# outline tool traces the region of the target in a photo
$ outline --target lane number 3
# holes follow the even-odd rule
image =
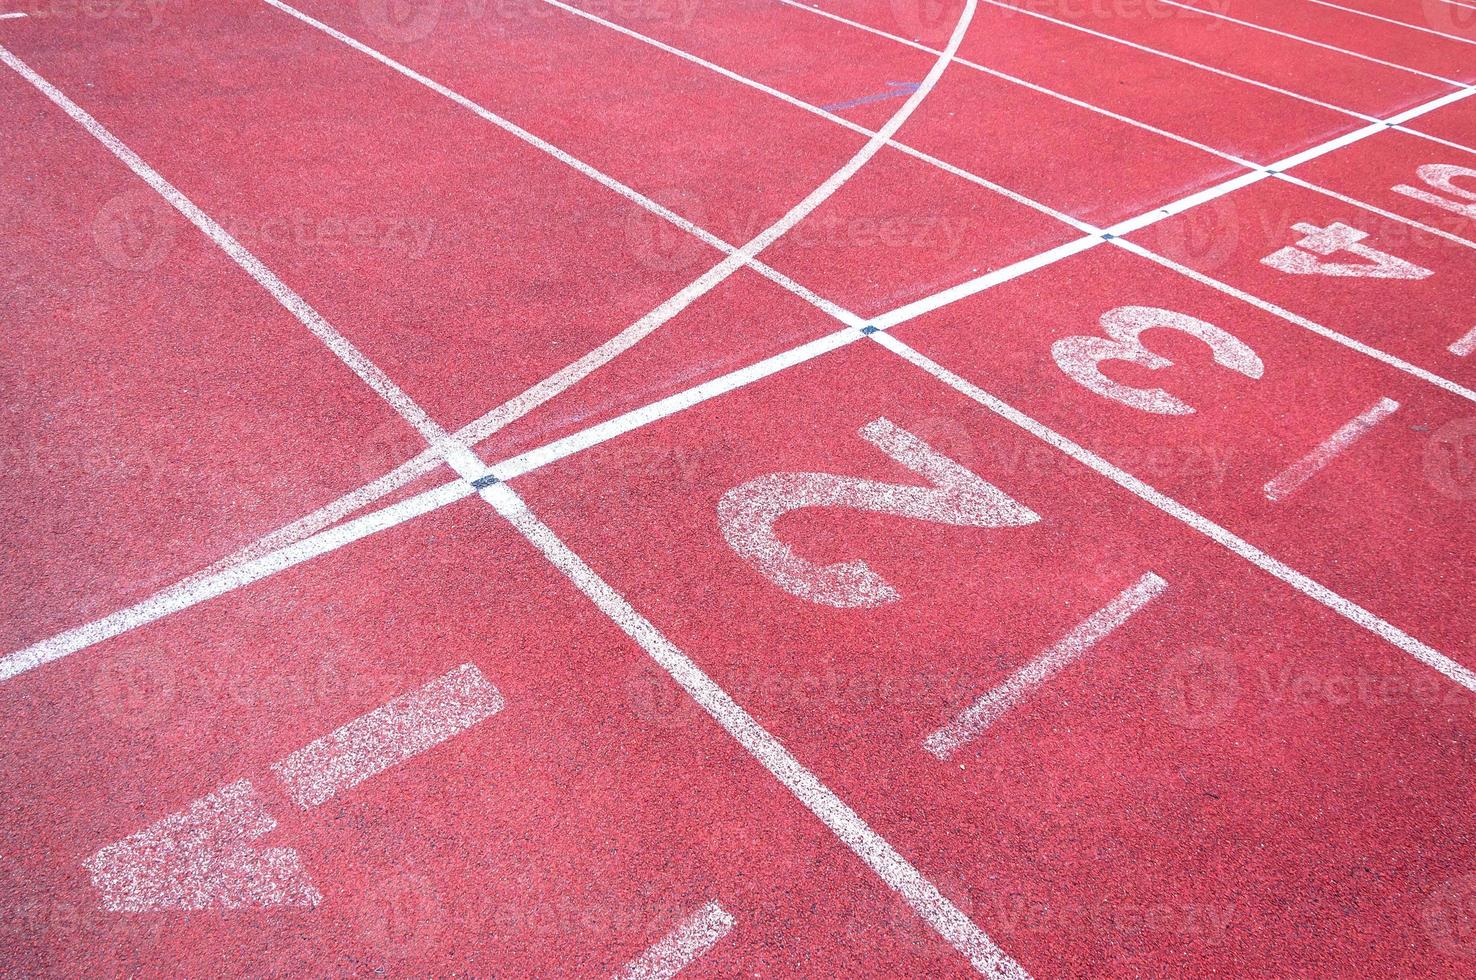
[[[1265,371],[1262,361],[1248,345],[1221,328],[1185,314],[1159,308],[1142,306],[1122,306],[1104,313],[1099,320],[1106,337],[1071,336],[1059,339],[1052,346],[1053,359],[1065,374],[1093,392],[1141,411],[1166,415],[1187,415],[1196,412],[1193,406],[1161,388],[1147,389],[1134,388],[1106,376],[1100,368],[1105,361],[1122,361],[1153,370],[1160,370],[1173,364],[1171,360],[1148,349],[1141,340],[1141,335],[1152,327],[1176,330],[1196,338],[1210,348],[1217,364],[1253,379],[1260,379]]]

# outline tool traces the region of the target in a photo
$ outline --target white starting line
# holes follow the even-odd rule
[[[1470,691],[1476,692],[1476,673],[1352,601],[1270,555],[1206,517],[1193,510],[943,366],[886,332],[871,333],[872,339],[1000,417],[1039,438],[1155,508],[1201,534],[1275,578],[1392,645]]]
[[[1474,327],[1449,346],[1448,350],[1453,354],[1460,357],[1466,357],[1476,350],[1476,327]]]
[[[296,803],[305,809],[315,807],[377,774],[405,762],[499,712],[504,706],[503,698],[474,665],[466,664],[418,689],[393,700],[295,752],[271,767]]]
[[[1264,485],[1264,495],[1273,502],[1278,502],[1295,492],[1299,487],[1329,464],[1333,458],[1346,450],[1365,435],[1381,421],[1399,409],[1399,402],[1385,397],[1344,425],[1317,447]]]
[[[209,573],[192,576],[139,603],[0,658],[0,682],[14,676],[363,537],[468,496],[473,491],[459,479],[402,502]],[[859,332],[849,325],[823,337],[524,454],[491,468],[499,479],[508,480],[543,465],[859,339]],[[1476,392],[1183,266],[1118,236],[1113,244],[1175,270],[1295,324],[1474,402]],[[1103,235],[1090,234],[873,318],[872,323],[883,330],[1104,243]],[[1266,172],[1246,173],[1114,226],[1107,233],[1121,236],[1267,177]],[[132,166],[148,167],[70,100],[0,46],[0,57]],[[1296,154],[1277,166],[1292,166],[1358,141],[1383,128],[1370,125]],[[1475,87],[1444,95],[1391,117],[1386,124],[1403,122],[1476,93]],[[437,452],[428,450],[395,472],[418,472],[415,464],[424,459],[432,469]],[[321,526],[319,516],[337,508],[332,504],[290,526]],[[357,507],[367,504],[372,497],[356,491],[348,496]],[[375,480],[385,494],[404,480]],[[852,314],[841,319],[851,325],[859,319]],[[283,532],[275,532],[262,541],[279,538]]]
[[[981,697],[953,721],[926,738],[924,748],[940,760],[948,760],[962,747],[977,738],[985,729],[1035,690],[1090,650],[1168,588],[1168,582],[1149,571],[1109,603],[1086,619],[1061,640],[998,686]]]
[[[277,827],[250,780],[242,779],[223,787],[137,833],[98,850],[84,862],[105,910],[129,913],[284,906],[313,907],[323,899],[294,848],[258,848],[252,842]],[[501,693],[472,664],[465,664],[415,691],[395,699],[292,754],[273,766],[290,797],[307,810],[456,736],[503,709]]]
[[[705,953],[730,932],[735,923],[731,916],[714,900],[677,926],[661,940],[615,975],[614,980],[668,980]]]
[[[505,484],[485,485],[479,479],[485,468],[437,426],[389,380],[314,313],[302,321],[417,428],[465,479],[477,478],[479,493],[641,646],[732,735],[980,972],[992,977],[1024,978],[1025,973],[917,870],[820,781],[542,523]],[[185,907],[202,897],[225,905],[221,878],[245,867],[259,876],[244,893],[228,893],[250,905],[279,893],[287,903],[310,904],[320,900],[291,851],[251,851],[247,844],[274,826],[246,781],[238,781],[132,837],[104,848],[86,862],[100,890],[123,905],[152,901],[144,885],[160,885],[169,896],[163,907]],[[1375,617],[1256,550],[1173,501],[947,371],[884,333],[873,333],[875,340],[1146,500],[1198,528],[1247,559],[1451,676],[1462,668]],[[408,758],[424,748],[404,752],[401,747],[436,741],[383,735],[376,728],[407,717],[392,705],[366,716],[379,719],[364,729],[352,724],[305,749],[287,785],[299,802],[325,799],[388,767],[373,762],[375,747]],[[193,221],[205,217],[86,114],[68,111]],[[211,236],[290,309],[303,302],[268,273],[244,260],[238,243]],[[71,103],[1,49],[9,64],[65,109]],[[955,50],[975,4],[969,0],[946,53],[928,77],[933,82]],[[772,230],[782,235],[782,221],[707,274],[711,277],[739,255],[749,259]],[[299,776],[310,768],[308,760],[327,768],[312,779]],[[813,194],[789,214],[818,203]],[[891,138],[884,126],[877,147]],[[451,698],[458,712],[466,707],[459,698]]]

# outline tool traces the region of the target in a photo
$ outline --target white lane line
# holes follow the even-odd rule
[[[491,472],[500,479],[510,479],[553,461],[642,426],[783,369],[862,338],[857,328],[843,327],[834,332],[694,386],[492,465]],[[441,465],[439,459],[427,449],[386,475],[273,532],[209,567],[206,575],[225,570],[287,546],[330,525],[352,512],[367,506]],[[476,423],[454,433],[453,437],[471,446]],[[859,318],[849,314],[845,319],[859,322]]]
[[[1476,691],[1476,673],[1361,607],[1264,552],[1205,517],[1201,515],[937,363],[886,332],[870,333],[871,338],[967,397],[1047,443],[1248,562],[1413,657],[1469,690]]]
[[[541,0],[547,4],[713,72],[745,86],[764,93],[800,110],[869,138],[878,135],[873,130],[711,61],[559,0]],[[1091,226],[1051,207],[982,177],[961,169],[894,139],[888,139],[887,146],[1004,196],[1015,202],[1073,226],[1082,231],[1090,231]],[[936,57],[944,53],[938,49],[921,48]],[[954,63],[978,67],[955,57]]]
[[[1460,357],[1466,357],[1476,350],[1476,327],[1473,328],[1448,347],[1449,352]]]
[[[268,4],[380,63],[451,101],[482,119],[593,180],[627,200],[729,256],[738,251],[737,247],[709,232],[663,205],[591,165],[446,86],[279,0],[263,0]],[[754,258],[747,265],[780,286],[835,317],[844,317],[845,311],[760,261]],[[461,441],[473,443],[493,433],[494,429],[478,437]]]
[[[1466,400],[1476,402],[1476,391],[1470,389],[1286,309],[1147,249],[1128,239],[1114,239],[1112,244],[1163,266],[1286,321],[1442,389]]]
[[[668,980],[705,953],[730,932],[735,923],[733,917],[714,900],[681,923],[663,938],[616,974],[614,980]]]
[[[198,574],[202,576],[212,575],[254,560],[312,535],[391,494],[442,465],[440,458],[431,449],[424,449],[411,459],[382,476],[375,479],[269,533],[214,563]],[[452,436],[460,440],[460,432]]]
[[[83,109],[1,46],[0,59],[81,125],[227,253],[412,424],[430,444],[430,455],[445,460],[462,477],[475,481],[489,472],[468,447],[454,440],[385,375],[237,241]],[[595,351],[490,414],[501,426],[558,394],[635,343],[744,265],[830,196],[876,153],[931,91],[960,43],[975,8],[975,0],[970,0],[954,31],[947,54],[939,57],[923,82],[875,136],[830,178],[780,219],[691,285]],[[0,664],[0,681],[96,642],[87,626],[7,656]],[[274,0],[266,1],[394,67],[388,58]],[[239,569],[281,558],[281,551],[251,557],[246,565],[227,568],[203,581],[207,590],[230,580]],[[171,606],[194,595],[202,583],[192,583],[184,588],[162,592],[139,606]],[[137,605],[98,622],[110,624],[100,632],[133,628],[141,611]],[[820,307],[844,322],[859,326],[863,321],[832,303],[822,301]]]
[[[190,578],[157,593],[139,603],[6,655],[0,662],[0,682],[23,673],[258,580],[464,498],[475,492],[468,483],[459,479],[319,533],[220,572]]]
[[[467,448],[451,442],[444,430],[391,379],[228,232],[205,213],[103,125],[5,48],[0,46],[0,59],[73,119],[206,236],[325,345],[342,362],[421,434],[447,461],[472,473],[481,472],[481,464]]]
[[[805,344],[734,371],[495,464],[491,469],[501,480],[510,480],[726,393],[865,338],[860,329],[843,327],[838,330]]]
[[[1421,32],[1454,41],[1470,44],[1476,44],[1472,39],[1439,31],[1432,28],[1383,16],[1367,11],[1349,7],[1324,0],[1307,0],[1307,2],[1361,16],[1406,29]]]
[[[341,525],[261,551],[248,559],[191,576],[133,605],[0,658],[0,682],[183,610],[374,534],[471,496],[474,491],[469,483],[459,478]],[[624,434],[864,338],[857,328],[843,327],[830,334],[516,456],[490,467],[492,474],[506,481]],[[257,551],[260,544],[283,533],[279,530],[245,551]]]
[[[1476,393],[1386,353],[1302,318],[1159,256],[1120,237],[1272,176],[1474,249],[1476,243],[1286,174],[1287,170],[1385,130],[1391,123],[1402,122],[1476,94],[1475,87],[1441,96],[1393,116],[1389,121],[1374,123],[1286,157],[1264,169],[1251,170],[1104,229],[1099,228],[896,141],[890,145],[921,160],[1010,197],[1086,233],[1083,239],[1067,243],[1022,261],[1039,268],[1098,245],[1110,237],[1118,245],[1260,307],[1294,324],[1476,402]],[[1017,275],[1016,265],[996,270],[872,318],[869,322],[884,329],[994,286]],[[800,101],[773,88],[617,24],[569,7],[558,0],[544,1],[711,70],[848,127],[856,125]],[[921,44],[791,0],[779,2],[933,54],[939,52]],[[963,59],[954,59],[968,67],[979,67]],[[1254,164],[1238,160],[1243,167],[1254,168]]]
[[[1135,49],[1154,56],[1181,63],[1200,70],[1368,122],[1382,122],[1378,117],[1325,101],[1160,49],[1138,43],[1125,38],[1099,31],[1065,20],[999,0],[981,0],[981,2],[1051,23],[1058,26],[1090,35],[1112,43]],[[1467,152],[1476,153],[1476,149],[1399,124],[1390,127],[1422,139]]]
[[[1376,117],[1345,107],[1330,103],[1214,66],[1197,61],[1115,35],[1102,32],[1034,10],[999,0],[981,0],[981,2],[1012,12],[1045,21],[1058,26],[1090,35],[1109,42],[1131,48],[1223,77],[1339,113],[1367,121],[1378,121]],[[787,3],[794,0],[780,0]]]
[[[994,70],[963,58],[956,58],[957,63],[1023,86],[1068,103],[1220,158],[1251,171],[1260,171],[1260,180],[1269,174],[1308,190],[1409,226],[1476,251],[1476,242],[1400,214],[1392,212],[1323,186],[1283,172],[1287,167],[1306,162],[1301,153],[1269,165],[1265,165],[1141,121]],[[784,4],[924,52],[938,53],[925,45],[887,32],[857,21],[791,0],[778,0]],[[1364,117],[1372,120],[1375,126],[1354,132],[1361,138],[1391,127],[1375,117]],[[1038,210],[1047,210],[1036,202],[1027,199],[1026,203]],[[1328,141],[1329,150],[1345,144],[1337,143],[1338,138]],[[1085,230],[1080,222],[1073,219],[1069,222],[1080,230]],[[1046,211],[1059,219],[1060,213]]]
[[[989,726],[1035,690],[1124,624],[1135,614],[1168,588],[1168,582],[1150,571],[1072,630],[1069,634],[995,688],[983,695],[955,719],[926,738],[923,747],[938,759],[946,761],[962,747],[977,738]]]
[[[1092,234],[1068,242],[999,270],[988,273],[912,302],[886,313],[871,318],[872,325],[885,329],[994,287],[1027,272],[1038,270],[1102,244],[1104,240],[1100,234]]]
[[[465,664],[417,689],[398,697],[287,756],[271,766],[293,800],[304,809],[314,808],[335,796],[450,739],[499,712],[505,706],[502,696],[474,664]]]
[[[387,527],[466,495],[456,484],[448,484],[327,533],[320,530],[438,467],[440,457],[430,448],[383,477],[274,532],[237,553],[135,605],[44,640],[0,660],[0,681],[117,635],[373,533],[379,520]],[[675,395],[499,464],[494,473],[509,479],[751,381],[857,339],[853,331],[843,330]],[[886,329],[1103,243],[1102,230],[1056,212],[1058,218],[1089,231],[1087,235],[875,317],[871,322]],[[1199,274],[1121,240],[1120,245],[1262,307],[1284,319],[1468,399],[1476,400],[1469,391],[1413,365]],[[1109,234],[1126,234],[1265,178],[1266,172],[1246,173],[1111,227]],[[1336,138],[1295,156],[1302,162],[1382,130],[1382,124]],[[1471,89],[1442,96],[1390,118],[1401,123],[1476,93]],[[500,411],[495,409],[456,433],[463,442],[479,440]],[[893,141],[890,145],[987,187],[989,182]],[[836,318],[852,324],[864,321],[850,313]],[[639,39],[650,40],[612,23],[610,27]],[[671,52],[707,66],[702,60],[671,48]],[[759,86],[786,100],[798,102],[765,86]],[[714,64],[712,69],[743,80]],[[452,494],[440,504],[433,497]]]
[[[1465,88],[1465,83],[1408,66],[1385,60],[1369,55],[1325,43],[1249,21],[1239,19],[1214,10],[1172,0],[1159,0],[1164,4],[1207,16],[1238,24],[1262,32],[1268,33],[1386,67],[1431,79],[1446,84]]]
[[[1304,483],[1328,465],[1334,457],[1346,450],[1368,433],[1378,423],[1399,409],[1399,402],[1385,397],[1345,424],[1318,446],[1264,485],[1264,495],[1273,502],[1279,502],[1294,492]]]
[[[202,573],[171,586],[136,605],[32,645],[0,660],[0,681],[155,620],[372,533],[378,520],[388,520],[386,527],[438,507],[440,502],[412,513],[402,510],[441,494],[454,494],[445,504],[466,494],[452,483],[332,531],[303,538],[404,485],[439,465],[435,453],[428,449],[391,473],[280,529]],[[747,383],[858,339],[854,330],[842,330],[661,400],[496,465],[492,473],[507,480]],[[1096,232],[874,317],[871,322],[884,330],[1099,245],[1105,240]],[[1259,307],[1290,322],[1467,399],[1476,401],[1476,393],[1381,351],[1221,283],[1127,241],[1114,239],[1120,246]],[[1245,174],[1113,226],[1112,234],[1126,234],[1267,177],[1264,172]],[[1400,114],[1397,118],[1412,118],[1473,94],[1469,91],[1443,96]],[[1325,152],[1346,145],[1356,133],[1331,140],[1307,153]],[[1359,132],[1366,135],[1382,129],[1373,125]],[[464,440],[475,422],[455,436]],[[1470,342],[1476,348],[1475,329]],[[852,314],[846,322],[860,321]]]
[[[1149,123],[1129,117],[1019,77],[958,56],[956,63],[984,74],[1036,92],[1077,107],[1155,134],[1247,167],[1258,166],[1193,139],[1164,130]],[[816,7],[807,6],[794,0],[778,0],[783,4],[913,48],[920,51],[936,54],[934,50],[926,45]]]
[[[408,473],[400,483],[384,477],[270,534],[242,550],[136,604],[37,643],[0,659],[0,682],[258,580],[266,576],[469,496],[473,490],[464,480],[455,480],[337,527],[320,529],[440,464],[428,450],[389,475]],[[510,480],[744,386],[864,338],[860,330],[849,326],[492,465],[489,471],[499,479]],[[1101,240],[1084,238],[1070,244],[991,273],[992,284],[1004,283]],[[423,470],[418,468],[422,460],[430,461]]]
[[[1414,136],[1469,154],[1476,155],[1476,146],[1463,144],[1402,125],[1395,125],[1390,128]]]
[[[557,396],[631,348],[746,265],[826,201],[879,152],[931,92],[954,56],[976,8],[976,0],[967,0],[948,44],[918,87],[875,134],[848,161],[777,220],[736,251],[730,253],[700,277],[610,339],[560,371],[495,409],[485,426],[503,427]],[[278,0],[264,0],[271,5],[321,30],[450,98],[457,99],[457,94]],[[475,104],[463,99],[460,103],[476,112]]]
[[[111,912],[136,913],[282,907],[313,908],[323,901],[295,848],[258,846],[257,840],[277,827],[277,821],[267,812],[250,780],[243,779],[221,788],[140,831],[96,851],[83,862],[104,908]]]
[[[275,6],[364,52],[524,140],[724,252],[731,253],[733,247],[630,188],[444,86],[281,3]],[[215,564],[207,572],[219,571],[253,559],[317,531],[434,470],[441,461],[430,448],[370,484],[303,517]],[[873,131],[682,50],[556,0],[544,0],[554,6],[694,63],[869,137]],[[887,144],[924,162],[982,186],[1096,237],[1102,230],[893,139]],[[1237,177],[1113,226],[1112,234],[1125,234],[1262,179],[1264,172]],[[968,295],[1019,275],[1018,263],[886,315],[880,322],[885,326],[944,304]],[[472,447],[514,420],[523,408],[516,401],[502,404],[455,432],[452,439]],[[756,259],[749,263],[752,268],[844,323],[860,324],[859,318],[826,301]],[[1283,174],[1277,176],[1463,244],[1471,245],[1463,239]],[[1089,237],[1024,260],[1040,267],[1101,243],[1099,238]],[[873,32],[937,55],[934,49],[882,32]],[[557,376],[544,383],[556,387],[567,380]],[[1344,144],[1341,137],[1326,144],[1330,149]],[[866,26],[826,14],[833,18],[860,28]],[[1431,104],[1432,108],[1451,100],[1445,97]],[[594,361],[605,355],[596,351]]]
[[[531,512],[521,498],[504,483],[481,489],[481,497],[492,505],[605,614],[650,655],[690,696],[889,886],[901,896],[927,924],[969,960],[977,971],[990,978],[1021,980],[1029,976],[904,857],[807,768],[683,652],[670,641]]]

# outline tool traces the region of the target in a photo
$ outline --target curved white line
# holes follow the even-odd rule
[[[741,248],[732,249],[674,215],[661,215],[727,252],[724,259],[678,293],[587,354],[458,430],[451,438],[465,446],[474,446],[563,392],[631,348],[733,274],[741,265],[762,266],[754,259],[827,200],[887,144],[935,86],[960,45],[977,7],[976,0],[968,0],[949,40],[922,83],[881,128],[868,134],[868,141],[850,160],[794,207]],[[302,517],[203,570],[201,576],[217,573],[277,550],[333,524],[349,514],[435,470],[441,464],[437,451],[428,448],[377,480]],[[503,120],[468,99],[361,42],[279,0],[263,0],[269,5],[349,46],[506,129]],[[520,130],[514,133],[635,201],[635,192],[591,168],[578,166],[576,159]],[[825,312],[860,327],[861,319],[828,303]],[[543,1],[582,18],[590,15],[559,0]],[[642,195],[636,203],[648,205]]]
[[[976,0],[967,0],[947,44],[918,88],[850,160],[785,214],[736,251],[726,257],[685,288],[592,351],[497,408],[479,421],[478,437],[482,440],[573,386],[599,368],[624,353],[747,264],[825,202],[886,145],[937,84],[958,49],[976,10]],[[544,1],[567,11],[580,12],[557,0]],[[279,0],[266,0],[280,7]]]

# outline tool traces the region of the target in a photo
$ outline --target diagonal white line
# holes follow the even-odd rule
[[[251,253],[83,109],[1,46],[0,59],[56,104],[207,235],[422,433],[431,447],[416,460],[397,470],[401,478],[376,481],[386,493],[444,460],[464,478],[477,481],[489,472],[467,446],[453,440],[407,395]],[[591,360],[598,356],[607,361],[638,340],[638,329],[650,331],[735,271],[819,205],[874,156],[936,84],[952,54],[941,55],[926,78],[883,128],[837,172],[780,219],[693,284],[615,339],[628,342],[618,350],[610,342],[513,401],[512,419],[561,391],[599,365]],[[10,655],[4,660],[16,674],[98,641],[89,637],[110,635],[143,617],[152,622],[149,612],[227,583],[240,565],[230,565],[214,573],[193,577],[143,603]],[[274,0],[266,1],[395,66],[381,55]],[[341,500],[292,525],[292,533],[311,527],[328,511],[342,516],[348,503]],[[257,544],[237,556],[248,565],[281,556]],[[819,306],[844,322],[862,323],[856,316],[825,300]],[[954,51],[960,43],[975,5],[970,1],[951,42]],[[367,495],[357,490],[348,496],[357,504]],[[280,532],[268,536],[274,543],[286,537]],[[551,152],[561,153],[549,144],[541,144]]]
[[[248,250],[133,151],[83,109],[7,50],[0,46],[0,59],[75,121],[202,232],[326,346],[339,359],[447,458],[474,471],[481,469],[481,463],[465,447],[452,443],[445,432],[392,380]]]
[[[980,1],[1016,14],[1020,14],[1169,60],[1326,109],[1366,121],[1378,121],[1375,117],[1341,106],[1330,103],[1268,83],[1111,34],[1100,31],[1002,0],[982,0]],[[804,7],[795,0],[779,0],[785,3]]]
[[[268,4],[431,90],[522,141],[586,176],[631,202],[725,254],[732,255],[738,248],[676,213],[667,207],[461,94],[320,21],[278,0],[263,0]],[[844,317],[845,311],[756,259],[749,259],[748,266],[780,286],[835,317]],[[488,432],[471,443],[492,433]]]
[[[1375,14],[1371,12],[1349,7],[1324,0],[1307,0],[1307,2],[1357,15],[1400,27],[1406,29],[1416,31],[1454,41],[1470,44],[1476,44],[1472,39],[1450,34],[1427,27]]]
[[[1365,436],[1373,427],[1401,407],[1397,401],[1384,397],[1380,401],[1345,424],[1317,447],[1264,485],[1263,492],[1272,502],[1278,502],[1296,491],[1300,486],[1327,466],[1337,456]]]
[[[456,480],[219,572],[194,576],[154,594],[143,601],[0,658],[0,682],[36,668],[268,576],[471,495],[473,490],[466,481]]]
[[[876,132],[857,123],[711,61],[559,0],[542,0],[542,2],[718,74],[745,86],[764,93],[796,108],[861,135],[875,137]],[[901,152],[1002,195],[1015,202],[1085,231],[1092,227],[1067,214],[982,177],[963,170],[891,138],[886,145]],[[955,57],[952,62],[972,68],[979,67]],[[928,53],[939,56],[944,52],[937,49],[923,48]]]
[[[843,166],[781,217],[742,247],[729,253],[724,259],[678,293],[593,350],[489,413],[468,428],[477,439],[486,437],[552,399],[631,348],[732,275],[826,201],[888,143],[897,130],[935,87],[961,40],[963,31],[958,29],[951,40],[952,49],[941,53],[918,88]],[[449,89],[278,0],[264,0],[270,5],[320,30],[501,126],[497,117]],[[843,319],[851,315],[829,303],[821,308]],[[539,147],[558,154],[568,162],[575,159],[540,140]],[[962,20],[964,30],[972,16],[974,0],[970,0]],[[518,129],[521,138],[536,140],[532,135]]]
[[[1,662],[20,666],[17,673],[98,642],[269,574],[281,563],[296,564],[299,553],[311,557],[363,536],[358,534],[339,540],[338,529],[328,532],[320,530],[439,466],[438,456],[429,449],[383,477],[269,535],[236,554],[138,604],[11,654]],[[832,334],[666,398],[496,465],[492,471],[506,480],[629,431],[857,339],[859,333],[844,328]],[[1061,218],[1091,231],[1086,236],[932,295],[873,320],[884,329],[1101,244],[1101,231],[1065,215]],[[1472,396],[1463,388],[1370,347],[1180,266],[1176,270],[1240,297],[1306,328],[1467,398]],[[1247,173],[1112,227],[1111,233],[1122,235],[1267,177],[1266,172]],[[1281,164],[1293,165],[1380,131],[1377,125],[1329,141]],[[1405,121],[1473,94],[1473,89],[1442,96],[1392,117],[1395,122]],[[401,505],[372,513],[352,527],[374,529],[372,522],[386,514],[393,524]],[[658,42],[652,43],[746,83],[742,77]],[[1133,244],[1116,238],[1116,244],[1163,264],[1176,265]],[[913,150],[914,155],[987,186],[987,182]],[[457,439],[469,440],[478,421],[457,433]],[[642,41],[644,36],[612,24],[613,28]],[[759,86],[790,102],[805,105],[782,93]],[[844,315],[842,322],[860,322],[852,313]],[[430,493],[450,491],[455,482]],[[908,148],[893,141],[891,145],[907,152]]]
[[[506,483],[482,489],[481,494],[530,542],[676,681],[694,700],[909,905],[924,920],[986,977],[1013,980],[1024,980],[1026,973],[888,842],[797,759],[774,736],[742,708],[722,688],[580,558],[548,526],[536,517]]]
[[[22,649],[0,659],[0,682],[243,586],[300,563],[470,496],[474,488],[459,477],[402,502],[364,515],[349,522],[268,547],[262,543],[280,535],[280,530],[251,548],[252,556],[191,576],[135,604]],[[862,331],[844,326],[829,335],[787,351],[492,466],[498,479],[509,480],[781,371],[863,338]]]
[[[1127,234],[1258,181],[1276,177],[1475,249],[1473,242],[1286,174],[1286,170],[1383,131],[1390,126],[1476,94],[1476,86],[1441,96],[1390,118],[1333,138],[1261,169],[1234,177],[1103,230],[896,141],[890,145],[932,165],[996,191],[1085,232],[1088,237],[1055,248],[1026,260],[1040,267],[1100,244],[1106,239],[1261,308],[1312,332],[1476,402],[1476,393],[1376,349],[1249,296],[1243,292],[1121,240]],[[856,125],[723,67],[556,0],[543,1],[682,58],[853,129]],[[1013,278],[1013,268],[997,270],[869,319],[883,329],[997,285],[1004,278]],[[786,0],[780,2],[933,54],[935,50],[849,19]],[[971,62],[956,59],[967,67],[978,67]]]
[[[1150,571],[1072,630],[1067,636],[1010,676],[1007,680],[978,699],[955,719],[926,738],[923,747],[940,760],[948,760],[962,747],[977,738],[988,727],[1039,687],[1093,648],[1099,642],[1118,629],[1168,587],[1168,582]]]
[[[1476,691],[1476,673],[1253,545],[1031,417],[932,360],[887,332],[874,332],[872,339],[982,406],[1052,446],[1142,500],[1225,548],[1234,554],[1427,665],[1468,690]]]
[[[1368,122],[1381,122],[1377,117],[1343,106],[1331,103],[1260,80],[1137,42],[1112,34],[1106,33],[1001,0],[981,0],[981,2],[1127,47],[1158,57],[1184,64],[1190,67]],[[1466,152],[1476,153],[1476,149],[1468,146],[1399,124],[1390,127],[1422,139]],[[790,4],[794,0],[779,0]]]
[[[1207,16],[1238,24],[1245,27],[1279,36],[1312,46],[1328,50],[1393,69],[1420,76],[1450,85],[1464,87],[1466,83],[1397,63],[1311,39],[1305,37],[1227,15],[1220,12],[1173,0],[1159,0],[1164,4]]]
[[[1028,980],[1028,975],[893,848],[687,658],[620,597],[533,515],[507,485],[499,483],[480,487],[480,496],[506,518],[684,687],[714,718],[916,911],[935,931],[965,956],[980,974],[1000,980]],[[879,150],[937,82],[964,36],[975,9],[975,0],[967,0],[948,47],[916,91],[875,138],[834,175],[782,218],[709,273],[734,270],[814,209]],[[425,420],[427,440],[468,483],[479,482],[486,469],[464,446],[447,446],[448,436],[365,358],[361,377],[387,400],[398,396]],[[75,117],[135,170],[161,192],[174,191],[171,201],[205,230],[218,227],[79,108]],[[12,57],[14,64],[64,109],[73,103]],[[281,283],[248,253],[237,262],[253,261],[263,274],[258,280],[264,285]],[[339,356],[358,355],[350,348]],[[474,461],[465,466],[462,456]]]
[[[1263,165],[1234,154],[1047,88],[983,66],[959,57],[956,63],[1031,89],[1051,97],[1215,156],[1252,171],[1260,171],[1324,196],[1412,227],[1476,251],[1476,242],[1444,230],[1387,210],[1284,172],[1293,160],[1304,163],[1299,154],[1273,164]],[[937,53],[925,45],[848,18],[800,3],[796,0],[778,0],[784,4],[921,51]],[[1403,129],[1372,117],[1365,117],[1377,124],[1354,132],[1370,136],[1387,128]],[[1026,203],[1059,219],[1060,215],[1027,199]],[[1334,143],[1353,134],[1345,134],[1327,142]],[[917,155],[927,162],[935,162],[921,153]],[[1403,130],[1414,135],[1426,136],[1411,130]],[[1080,227],[1080,223],[1072,219],[1073,226]],[[1002,5],[1013,10],[1021,9]]]
[[[315,807],[377,775],[431,749],[503,710],[504,698],[474,664],[464,664],[414,690],[401,695],[289,754],[271,767],[294,802],[304,809]]]
[[[630,963],[615,976],[615,980],[669,980],[702,955],[730,932],[735,923],[733,917],[714,900],[676,926],[672,931]]]

